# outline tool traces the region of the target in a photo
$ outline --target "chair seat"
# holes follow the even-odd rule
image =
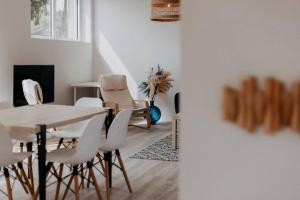
[[[10,132],[10,135],[11,139],[16,140],[20,142],[35,142],[37,137],[36,138],[36,134],[32,133],[26,135],[20,134],[14,132]],[[51,132],[48,132],[47,130],[46,138],[49,139],[53,138],[56,135]]]
[[[16,163],[21,162],[33,154],[30,152],[24,152],[22,153],[13,153],[13,156],[9,158],[5,159],[1,159],[0,162],[0,167],[5,167]]]
[[[72,160],[73,155],[76,153],[76,149],[66,148],[62,149],[57,149],[48,153],[47,154],[47,161],[57,163],[72,164],[75,162],[71,162]]]
[[[48,153],[47,154],[47,160],[48,162],[59,163],[75,165],[81,164],[86,162],[90,160],[82,160],[81,157],[83,156],[79,155],[79,157],[76,149],[67,148],[63,148],[65,149],[57,149]],[[91,157],[90,159],[92,159]]]
[[[105,152],[114,151],[121,148],[125,147],[125,145],[119,146],[121,145],[111,145],[105,144],[101,146],[100,145],[99,151],[101,152]]]
[[[13,140],[28,142],[32,142],[36,141],[36,135],[32,133],[26,135],[20,134],[13,132],[11,132],[10,135]]]
[[[56,137],[68,139],[79,138],[82,134],[82,132],[76,131],[75,131],[60,130],[56,131],[55,133],[53,133],[55,136]]]

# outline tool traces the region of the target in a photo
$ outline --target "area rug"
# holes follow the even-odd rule
[[[179,160],[179,149],[173,150],[172,148],[171,139],[172,139],[171,135],[168,136],[158,141],[144,149],[139,152],[134,154],[135,155],[128,157],[130,158],[139,159],[156,160],[165,161],[178,162]]]

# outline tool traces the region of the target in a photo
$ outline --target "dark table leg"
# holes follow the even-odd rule
[[[111,151],[106,153],[106,157],[108,161],[109,165],[109,179],[110,189],[112,186],[112,153]],[[114,117],[113,114],[113,109],[109,109],[108,112],[108,114],[106,120],[106,138],[108,135],[107,136],[108,132],[110,126],[112,122]]]
[[[40,133],[37,135],[38,145],[38,162],[39,180],[39,196],[40,200],[46,200],[46,133],[47,129],[46,125],[39,125],[40,129]]]

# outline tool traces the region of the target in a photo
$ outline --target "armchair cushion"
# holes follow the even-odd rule
[[[122,90],[114,91],[113,90],[107,91],[101,91],[102,96],[105,102],[112,102],[118,104],[119,108],[122,109],[129,108],[133,107],[132,97],[131,96],[127,88],[126,90]]]
[[[127,83],[126,76],[124,75],[102,75],[100,79],[101,88],[104,90],[123,90],[127,89]]]

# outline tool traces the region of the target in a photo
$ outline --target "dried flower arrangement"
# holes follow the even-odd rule
[[[156,95],[160,93],[167,93],[170,89],[172,86],[172,82],[174,81],[171,77],[171,73],[158,65],[158,66],[156,69],[152,68],[151,69],[148,76],[147,81],[142,82],[139,87],[140,91],[144,93],[151,101],[154,101]]]

